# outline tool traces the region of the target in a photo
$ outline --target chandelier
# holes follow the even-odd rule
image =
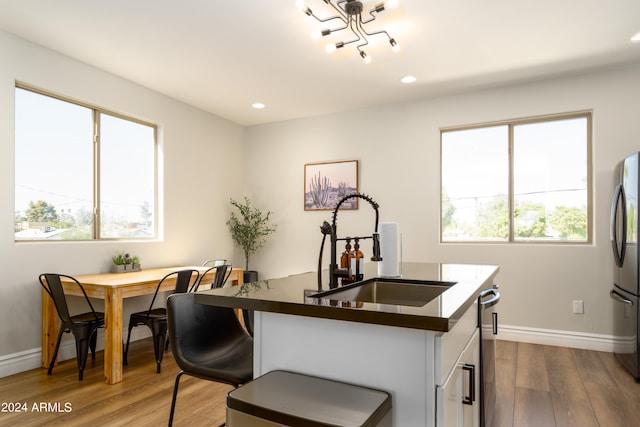
[[[342,22],[338,28],[325,29],[319,32],[312,33],[313,38],[322,37],[345,30],[351,36],[350,40],[327,44],[326,52],[332,52],[349,44],[354,44],[364,62],[371,63],[371,57],[366,53],[364,49],[369,43],[369,38],[373,36],[384,34],[387,38],[390,45],[394,51],[399,50],[399,46],[395,39],[390,36],[387,31],[383,30],[369,32],[365,29],[365,25],[375,20],[377,14],[385,10],[385,3],[379,3],[367,13],[370,16],[363,20],[362,14],[364,7],[362,1],[354,0],[322,0],[328,5],[332,7],[337,13],[337,15],[321,18],[316,15],[302,0],[298,0],[297,5],[307,16],[311,16],[321,23],[337,20]],[[391,0],[386,7],[389,8],[396,5],[397,1]]]

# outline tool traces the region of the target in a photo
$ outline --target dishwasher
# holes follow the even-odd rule
[[[496,408],[496,385],[495,378],[496,344],[495,340],[498,332],[498,318],[497,305],[500,299],[499,284],[493,284],[491,288],[486,289],[482,291],[479,297],[479,317],[478,321],[480,332],[480,363],[481,367],[480,372],[481,389],[480,398],[480,425],[483,427],[492,427]]]

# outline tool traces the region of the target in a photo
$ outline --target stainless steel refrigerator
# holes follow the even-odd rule
[[[610,295],[614,302],[614,352],[617,358],[633,376],[636,381],[640,381],[640,372],[638,328],[640,297],[640,287],[638,270],[640,265],[638,246],[638,208],[639,168],[640,153],[634,153],[619,163],[616,170],[617,184],[615,188],[611,211],[611,241],[615,266],[613,285]]]

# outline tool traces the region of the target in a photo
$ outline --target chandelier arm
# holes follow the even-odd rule
[[[371,17],[371,18],[364,21],[363,20],[363,24],[369,23],[370,22],[376,19],[376,17],[373,13],[380,13],[384,11],[385,9],[384,3],[380,3],[375,7],[368,12]]]
[[[362,20],[361,19],[361,15],[356,21],[356,25],[359,33],[365,41],[366,43],[364,44],[368,44],[368,40],[366,36],[370,36],[376,33],[369,34],[365,29],[364,29]]]
[[[372,17],[366,20],[362,20],[361,18],[361,23],[364,24],[370,23],[376,19],[376,17],[373,13],[375,12],[375,9],[368,11],[368,13]]]
[[[370,33],[365,30],[362,26],[360,26],[360,30],[364,32],[364,34],[368,36],[372,36],[385,33],[384,34],[387,36],[389,40],[392,40],[392,38],[388,33],[387,31],[383,30],[372,32]]]
[[[326,18],[321,18],[317,16],[312,12],[311,11],[311,16],[313,16],[317,21],[325,23],[323,22],[326,22],[331,21],[337,19],[339,19],[344,22],[343,23],[347,24],[347,22],[343,16],[333,16]]]
[[[359,39],[355,39],[345,42],[341,42],[342,44],[341,48],[342,47],[343,47],[349,44],[354,43],[359,41]]]
[[[329,34],[331,33],[335,33],[335,32],[343,30],[348,28],[349,26],[346,22],[345,25],[342,27],[337,28],[333,29],[329,29]]]
[[[368,40],[366,36],[367,34],[362,27],[361,21],[357,20],[356,23],[356,27],[361,38],[364,42],[356,46],[357,49],[360,53],[364,60],[365,56],[362,54],[366,55],[361,48],[368,45],[369,44]]]
[[[352,19],[350,19],[350,22],[348,26],[353,34],[357,37],[356,38],[351,40],[347,41],[340,42],[341,46],[339,47],[344,47],[345,45],[354,43],[358,42],[363,39],[362,34],[358,31],[357,30],[357,26],[354,30],[354,23]],[[368,44],[368,42],[364,44]]]
[[[361,48],[368,45],[369,43],[367,39],[364,39],[364,43],[362,43],[356,46],[356,47],[359,52],[362,52],[362,50]]]
[[[325,0],[325,3],[327,3],[341,15],[345,20],[349,18],[343,7],[340,7],[340,3],[343,3],[347,0],[338,1],[336,6],[331,0],[327,1]]]
[[[351,30],[353,33],[357,38],[349,42],[345,42],[345,44],[347,44],[360,41],[364,36],[359,30],[358,26],[358,22],[354,18],[350,17],[349,21],[349,26]],[[368,44],[368,41],[367,43],[364,44]],[[366,37],[365,40],[366,42]]]
[[[371,32],[367,32],[364,27],[363,24],[367,23],[363,21],[361,21],[357,24],[359,24],[359,29],[364,35],[368,36],[372,36],[380,34],[385,34],[389,40],[392,40],[392,38],[386,30],[382,30]],[[369,22],[371,21],[366,21]]]
[[[357,42],[361,40],[363,38],[357,38],[346,42],[342,42],[342,48],[345,45]],[[368,44],[369,43],[364,43],[366,44],[358,45],[360,46]]]

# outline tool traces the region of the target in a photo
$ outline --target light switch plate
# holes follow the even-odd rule
[[[576,314],[584,314],[584,302],[579,300],[574,300],[573,303],[573,313]]]

